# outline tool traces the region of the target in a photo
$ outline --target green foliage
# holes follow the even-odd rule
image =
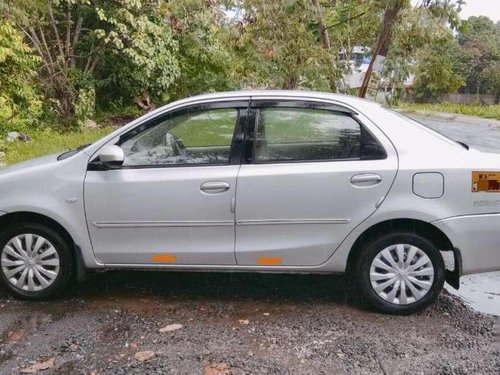
[[[391,22],[386,63],[383,75],[392,90],[391,100],[397,103],[404,90],[402,81],[417,69],[417,90],[421,98],[455,90],[461,83],[459,77],[466,77],[467,87],[497,93],[500,29],[487,18],[471,17],[460,30],[454,46],[450,47],[451,29],[461,26],[456,11],[462,0],[424,0],[415,5],[409,0],[133,0],[0,0],[1,23],[0,28],[0,131],[8,119],[12,129],[33,129],[39,124],[48,124],[60,130],[77,129],[89,118],[103,119],[102,113],[119,113],[132,106],[145,112],[164,102],[200,93],[245,88],[298,88],[333,91],[340,87],[345,73],[351,69],[353,46],[374,46],[383,28],[381,23],[388,8],[397,7],[398,11]],[[453,63],[451,68],[445,57]]]
[[[105,63],[103,69],[104,74],[110,73],[111,80],[115,87],[119,89],[121,97],[139,100],[160,100],[179,75],[179,69],[177,56],[178,44],[173,38],[171,27],[163,19],[169,14],[165,10],[164,1],[152,0],[124,0],[119,5],[109,2],[102,7],[96,2],[95,9],[100,26],[92,31],[96,36],[96,43],[101,45],[107,51],[104,55]],[[154,104],[140,102],[145,106]]]
[[[6,1],[1,5],[8,17],[15,19],[18,29],[22,31],[33,49],[40,57],[42,64],[38,76],[45,90],[45,98],[51,103],[46,107],[56,109],[61,126],[67,128],[81,123],[93,113],[92,93],[97,89],[107,91],[113,83],[120,97],[125,97],[131,101],[140,96],[140,101],[144,98],[160,98],[178,75],[179,71],[176,55],[177,43],[173,40],[170,26],[164,20],[164,0],[125,0],[117,1],[73,0],[23,1]]]
[[[382,74],[391,90],[391,95],[386,95],[385,98],[388,105],[393,106],[398,105],[403,97],[404,93],[404,81],[408,78],[412,71],[411,63],[402,55],[394,52],[385,61]]]
[[[24,43],[23,38],[10,22],[0,23],[0,130],[24,130],[28,127],[36,126],[36,120],[40,117],[42,108],[41,98],[36,90],[35,79],[36,69],[40,61],[32,52],[28,45]]]
[[[282,0],[270,2],[265,0],[248,0],[243,3],[244,13],[244,19],[233,31],[233,36],[235,43],[236,59],[234,63],[234,75],[241,87],[258,88],[283,88],[287,89],[302,88],[313,88],[321,90],[329,90],[330,55],[321,45],[316,36],[311,31],[308,26],[316,22],[317,16],[310,0]]]
[[[455,74],[453,67],[453,63],[449,57],[454,46],[453,40],[444,40],[440,43],[431,45],[421,51],[418,57],[418,61],[415,74],[414,89],[417,97],[422,99],[433,98],[439,99],[443,94],[455,92],[466,83],[463,78]]]
[[[85,121],[94,115],[95,111],[95,89],[91,86],[89,87],[80,89],[78,95],[77,100],[75,104],[75,116],[78,122],[78,125],[81,126],[85,123]]]
[[[482,76],[488,89],[494,94],[495,98],[495,103],[498,104],[500,99],[500,61],[492,61],[482,72]]]
[[[173,31],[173,38],[179,45],[177,57],[179,62],[180,74],[168,92],[168,98],[172,100],[200,93],[237,89],[237,84],[231,78],[232,66],[234,62],[234,51],[231,44],[231,29],[225,24],[226,19],[221,7],[212,2],[204,0],[183,0],[169,3],[168,12]]]
[[[470,17],[464,24],[457,37],[457,40],[460,47],[459,51],[453,57],[455,64],[455,70],[464,76],[466,80],[466,92],[475,93],[492,93],[497,95],[496,83],[497,77],[494,70],[500,61],[500,23],[495,23],[487,17],[481,16],[479,17]]]

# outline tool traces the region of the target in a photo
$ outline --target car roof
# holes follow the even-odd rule
[[[358,109],[369,107],[380,107],[381,105],[371,100],[361,98],[347,95],[325,92],[302,90],[275,90],[268,89],[264,90],[243,90],[219,92],[197,95],[193,96],[168,104],[161,108],[169,107],[173,104],[187,104],[191,102],[208,101],[218,99],[225,99],[252,98],[256,99],[263,98],[287,98],[291,99],[295,98],[300,99],[313,99],[331,101],[351,106]]]

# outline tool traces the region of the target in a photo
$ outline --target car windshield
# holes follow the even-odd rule
[[[412,123],[414,125],[425,128],[428,131],[456,145],[466,149],[467,150],[469,150],[469,146],[463,142],[457,141],[434,129],[433,129],[427,125],[401,112],[392,109],[386,108],[388,110],[392,113],[404,119],[408,122]]]

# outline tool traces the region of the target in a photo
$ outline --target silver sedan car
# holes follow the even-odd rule
[[[190,97],[155,110],[89,146],[11,166],[0,171],[0,272],[2,284],[15,296],[31,299],[44,299],[64,289],[76,277],[81,277],[86,270],[129,269],[241,271],[299,273],[348,273],[355,278],[364,297],[378,310],[403,315],[425,308],[436,299],[446,281],[457,289],[461,275],[500,270],[500,155],[482,153],[447,138],[402,115],[365,100],[333,94],[298,91],[242,91]],[[455,263],[446,269],[442,253],[450,252]]]

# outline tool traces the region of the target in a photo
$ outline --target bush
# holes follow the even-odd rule
[[[30,48],[23,40],[22,36],[9,21],[0,23],[0,134],[6,131],[22,131],[34,126],[42,113],[42,101],[40,96],[37,91],[37,87],[34,83],[34,78],[36,74],[36,69],[40,61],[38,57],[33,54]]]

